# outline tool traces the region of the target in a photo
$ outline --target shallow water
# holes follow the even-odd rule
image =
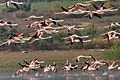
[[[101,72],[87,73],[76,72],[66,73],[60,72],[62,73],[53,73],[43,74],[45,75],[41,74],[43,75],[39,74],[38,76],[36,76],[33,74],[27,74],[22,76],[18,75],[19,76],[12,77],[12,72],[11,74],[5,73],[0,73],[0,80],[120,80],[120,73],[115,71],[111,73]]]

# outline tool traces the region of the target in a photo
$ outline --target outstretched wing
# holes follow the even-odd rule
[[[103,9],[107,9],[105,6],[104,2],[101,6]]]
[[[22,61],[28,65],[31,64],[29,63],[28,62],[24,60]]]
[[[74,39],[79,39],[79,40],[82,44],[83,42],[82,38],[78,37]]]
[[[91,57],[95,62],[96,60],[96,58],[94,56],[90,55],[88,56],[92,56]]]
[[[11,3],[18,9],[20,9],[18,5],[15,3]]]
[[[66,12],[70,12],[62,6],[61,9]]]
[[[92,5],[96,10],[100,10],[99,9],[96,5],[92,3]]]
[[[29,67],[26,65],[24,65],[20,63],[18,63],[20,66],[25,67]]]
[[[0,44],[0,46],[7,44],[9,42],[4,42]]]
[[[93,15],[99,18],[102,18],[99,14],[95,13]]]

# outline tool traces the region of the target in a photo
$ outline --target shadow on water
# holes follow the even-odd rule
[[[0,73],[0,80],[120,80],[120,73],[117,71],[110,73],[97,72],[91,73],[83,73],[79,72],[65,73],[53,73],[45,75],[40,76],[42,75],[37,76],[31,75],[33,74],[29,75],[27,74],[23,76],[18,76],[12,77],[12,75],[7,73],[5,74]]]

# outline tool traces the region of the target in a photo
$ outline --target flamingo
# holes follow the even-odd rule
[[[71,45],[76,42],[82,42],[80,43],[89,42],[92,40],[89,40],[83,41],[83,38],[88,38],[88,36],[79,36],[76,34],[72,34],[71,36],[63,38],[61,39],[63,39],[67,40],[65,39],[70,40]]]
[[[68,7],[68,9],[65,9],[62,5],[61,8],[62,10],[66,12],[70,12],[75,9],[75,5]]]
[[[89,71],[93,71],[97,70],[98,72],[98,70],[100,67],[101,66],[93,63],[91,63],[88,68],[87,70]]]
[[[88,68],[90,65],[88,62],[85,62],[86,65],[85,66],[81,66],[81,69],[85,72]]]
[[[12,77],[14,77],[18,75],[19,74],[27,73],[31,70],[30,69],[28,65],[24,65],[20,63],[18,63],[21,67],[22,65],[22,68],[17,70],[15,73]]]
[[[68,72],[74,70],[72,69],[77,69],[78,65],[73,64],[69,63],[68,64],[68,59],[67,62],[62,69],[62,71]]]
[[[24,3],[22,2],[16,2],[12,0],[8,0],[4,3],[0,4],[1,5],[6,5],[7,9],[10,5],[10,4],[14,5],[17,9],[20,9],[18,5],[22,5]]]
[[[87,6],[91,4],[89,4],[77,3],[73,5],[68,7],[67,9],[62,6],[61,5],[61,10],[62,8],[63,12],[56,12],[53,14],[78,14],[77,10],[76,12],[76,7],[80,6],[81,7],[85,8]]]
[[[79,68],[77,67],[79,66],[71,63],[70,63],[69,65],[71,69],[71,70]]]
[[[41,66],[41,63],[44,63],[44,61],[38,61],[37,58],[33,60],[29,63],[27,61],[23,60],[29,67],[30,69],[36,71],[36,76],[38,76],[38,69],[41,68],[42,70],[43,66]]]
[[[79,6],[80,6],[84,8],[86,8],[84,7],[91,5],[89,3],[85,4],[87,3],[79,3],[81,2],[77,3],[74,5]]]
[[[49,27],[54,24],[60,26],[62,26],[58,23],[61,22],[65,21],[63,20],[56,20],[52,18],[47,18],[41,21],[40,22],[41,26],[46,26],[44,27],[49,26]]]
[[[99,65],[92,63],[85,62],[86,65],[81,67],[81,69],[85,71],[85,70],[89,71],[93,71],[97,70],[97,72],[99,67],[100,69],[100,65]]]
[[[57,72],[56,63],[54,61],[52,65],[51,64],[51,69],[53,72]]]
[[[94,61],[91,63],[99,65],[105,65],[107,63],[102,60],[97,60],[94,56],[90,55],[91,57]]]
[[[83,30],[85,28],[76,27],[76,25],[68,26],[69,25],[65,26],[64,24],[63,28],[65,28],[69,31],[67,32],[71,32],[73,30]]]
[[[80,55],[76,57],[72,60],[76,60],[76,62],[79,62],[80,60],[80,58],[85,58],[85,59],[89,58],[88,59],[93,57],[91,55],[87,56]]]
[[[69,9],[67,9],[62,6],[61,5],[61,9],[64,11],[60,12],[54,12],[54,14],[69,14],[75,9],[76,5],[75,3],[74,5],[73,5],[69,7],[67,8]]]
[[[65,20],[56,20],[52,18],[48,18],[49,21],[56,22],[56,23],[59,22],[63,22]]]
[[[85,63],[86,65],[81,67],[82,70],[84,71],[88,70],[86,71],[93,71],[97,70],[98,72],[98,69],[102,66],[106,64],[106,62],[101,61],[103,60],[98,60],[94,57],[92,55],[88,55],[95,61],[90,63],[86,62]]]
[[[23,38],[23,33],[17,34],[12,33],[11,35],[12,35],[15,40],[24,41],[22,40]]]
[[[100,8],[99,8],[94,4],[92,2],[93,7],[97,10],[96,11],[100,13],[101,12],[102,13],[106,12],[117,11],[119,9],[113,9],[113,7],[109,8],[108,8],[103,4],[105,3],[102,4]]]
[[[10,45],[11,43],[16,44],[20,44],[25,43],[25,41],[17,37],[9,36],[7,40],[7,41],[4,42],[0,44],[0,46],[7,44]]]
[[[86,11],[86,15],[83,16],[88,16],[91,20],[93,16],[93,15],[99,18],[103,18],[98,14],[103,14],[103,13],[96,11]]]
[[[108,25],[103,28],[111,28],[115,26],[120,26],[120,23],[118,22],[115,22],[111,23]]]
[[[93,3],[92,2],[92,6],[96,9],[96,12],[98,12],[102,14],[103,13],[105,12],[103,10],[107,8],[104,6],[104,3],[100,5],[102,6],[100,8]]]
[[[110,31],[102,34],[101,35],[106,37],[108,41],[109,43],[111,39],[116,38],[120,38],[120,33],[119,33],[115,31]]]
[[[36,27],[40,28],[41,26],[41,25],[38,21],[34,21],[36,22],[32,22],[32,23],[26,27],[30,28],[32,27]]]
[[[113,61],[112,64],[110,64],[106,63],[108,71],[108,72],[118,67],[118,64],[115,65],[116,61]]]
[[[44,17],[45,16],[38,16],[32,15],[28,17],[23,20],[28,21],[34,19],[40,19]]]
[[[42,27],[40,28],[46,30],[47,35],[48,34],[51,34],[54,33],[52,34],[60,32],[60,29],[64,28],[62,27],[52,27],[46,26],[48,27]]]
[[[33,35],[28,38],[31,38],[29,39],[33,41],[29,42],[29,44],[30,44],[41,39],[49,39],[53,37],[51,36],[43,38],[42,35],[46,32],[48,31],[44,29],[39,29],[33,34],[31,34]],[[35,40],[32,40],[33,39]]]
[[[10,28],[18,26],[18,24],[14,24],[10,22],[6,21],[0,20],[0,24],[1,28],[3,26],[9,26]]]
[[[87,3],[96,2],[105,2],[107,0],[89,0],[91,1],[86,1],[83,3]]]
[[[49,73],[51,69],[51,65],[46,66],[48,65],[46,65],[44,68],[43,73],[42,72],[41,77],[43,75],[47,75],[48,71]]]

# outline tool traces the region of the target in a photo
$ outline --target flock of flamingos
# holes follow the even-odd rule
[[[76,43],[80,42],[81,44],[85,42],[91,42],[90,38],[89,40],[89,35],[81,36],[71,33],[72,30],[81,30],[85,28],[79,27],[76,25],[64,25],[60,24],[65,21],[64,20],[60,20],[49,17],[50,18],[44,18],[44,16],[38,16],[32,15],[22,20],[25,22],[31,22],[30,24],[26,25],[26,28],[30,28],[34,29],[34,31],[33,33],[29,33],[29,35],[28,37],[24,37],[24,33],[22,32],[17,34],[13,33],[10,35],[9,35],[7,40],[0,44],[0,46],[14,44],[22,44],[28,42],[29,45],[34,43],[36,41],[43,39],[48,39],[52,38],[52,35],[55,34],[65,31],[68,31],[68,35],[70,36],[64,37],[62,38],[72,45],[75,43]],[[83,16],[87,16],[91,19],[95,16],[99,18],[101,18],[101,15],[107,12],[111,12],[119,10],[113,7],[107,8],[103,2],[107,0],[92,0],[84,3],[77,3],[73,5],[66,8],[62,6],[61,7],[61,12],[55,12],[53,13],[57,15],[62,14],[70,15],[68,14],[86,14]],[[39,69],[43,69],[43,73],[40,75],[43,75],[50,71],[57,72],[58,72],[58,67],[56,63],[54,62],[51,64],[44,66],[41,64],[45,62],[43,61],[39,61],[36,59],[35,59],[30,62],[23,60],[24,64],[18,63],[22,68],[18,69],[13,76],[13,77],[19,74],[22,74],[27,73],[32,70],[35,71],[36,71],[36,77],[38,74]],[[120,68],[118,64],[116,64],[116,61],[113,61],[112,64],[110,64],[102,60],[98,60],[93,56],[92,55],[86,56],[81,55],[73,59],[74,60],[77,62],[80,62],[81,58],[86,59],[90,59],[93,61],[89,62],[86,61],[82,67],[81,68],[83,72],[92,72],[96,70],[100,70],[98,69],[102,67],[100,66],[107,66],[108,72],[116,68],[119,70],[120,70]],[[100,35],[105,37],[104,41],[105,40],[107,40],[109,42],[111,41],[109,40],[116,38],[120,38],[120,34],[117,29],[113,31],[111,31],[104,33],[100,34]],[[73,70],[78,68],[78,65],[70,63],[67,59],[67,61],[63,67],[60,71],[66,72],[73,71]],[[0,20],[0,25],[1,27],[5,27],[7,26],[11,28],[18,27],[19,27],[20,24],[13,23],[8,21]],[[6,9],[7,8],[11,5],[10,4],[14,5],[17,9],[19,9],[19,5],[25,4],[22,2],[16,2],[12,0],[7,0],[5,3],[1,4],[0,5],[6,5]],[[118,22],[113,22],[103,28],[111,28],[116,26],[120,26],[120,23]],[[91,5],[92,5],[95,10],[92,10],[86,9],[87,5],[88,6]],[[95,2],[101,2],[101,4],[97,5],[96,6]],[[86,10],[81,10],[79,7],[85,8]],[[87,38],[88,40],[84,39]]]

